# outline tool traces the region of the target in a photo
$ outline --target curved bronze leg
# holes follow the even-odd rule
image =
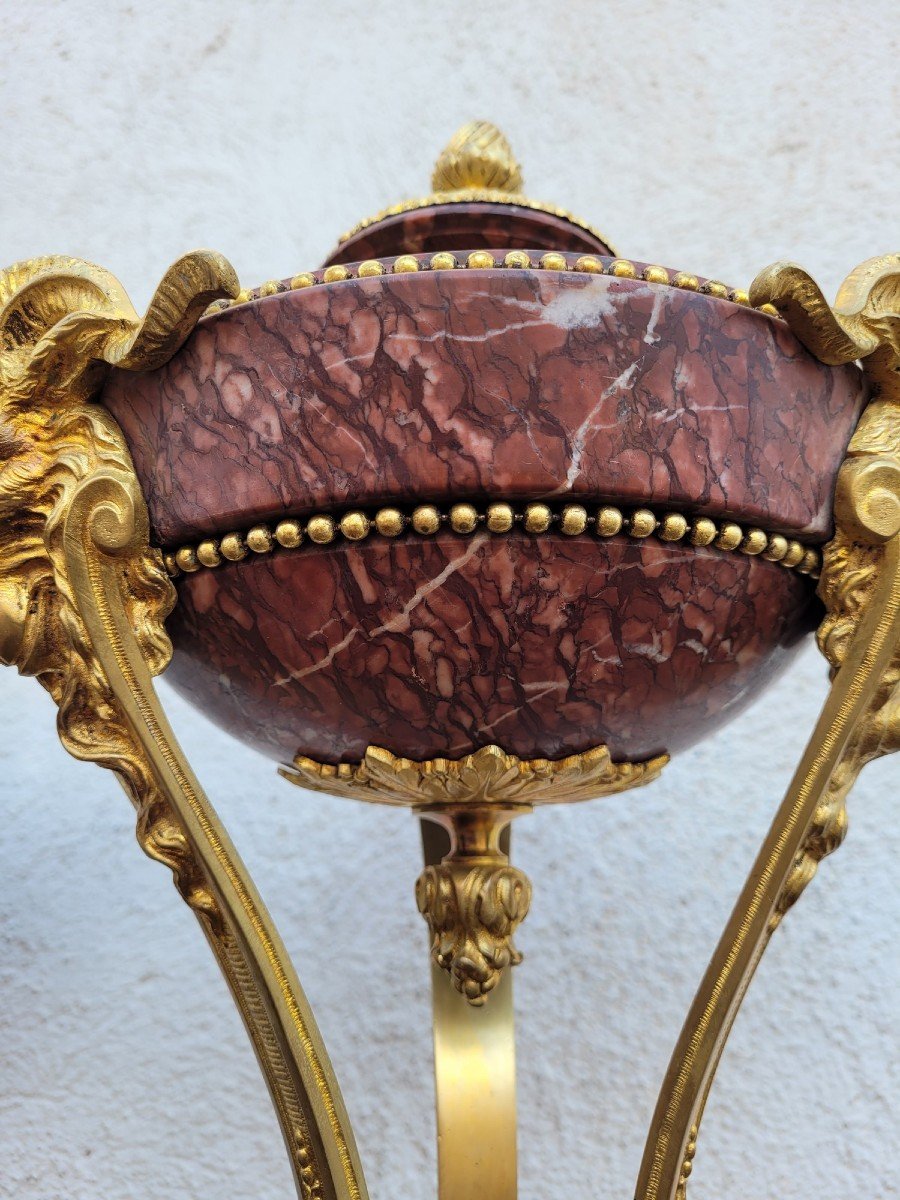
[[[900,642],[900,539],[894,538],[886,553],[885,576],[873,603],[884,603],[874,628],[862,627],[838,676],[800,765],[746,883],[693,1002],[670,1063],[651,1126],[636,1192],[638,1200],[675,1200],[688,1176],[702,1110],[724,1045],[756,967],[781,916],[812,876],[817,861],[835,845],[844,830],[843,801],[852,779],[842,770]]]
[[[182,896],[195,909],[244,1019],[272,1094],[301,1196],[361,1199],[362,1177],[343,1104],[311,1012],[285,950],[253,884],[179,748],[155,694],[150,677],[122,605],[115,566],[93,548],[98,536],[110,541],[119,535],[113,520],[126,511],[127,482],[97,475],[77,492],[66,520],[65,547],[80,612],[110,689],[141,750],[151,786],[139,800],[138,835],[147,852],[172,868]]]
[[[864,763],[900,748],[900,352],[900,255],[863,263],[842,286],[835,309],[830,309],[812,279],[790,263],[763,271],[750,290],[754,303],[775,303],[813,353],[832,363],[862,358],[874,397],[851,441],[838,481],[835,508],[837,535],[826,548],[819,592],[828,610],[817,637],[835,672],[832,688],[806,750],[697,992],[670,1062],[650,1128],[636,1190],[637,1200],[683,1200],[691,1168],[700,1121],[721,1053],[746,990],[774,929],[814,875],[818,862],[840,844],[846,828],[845,798]]]
[[[241,1011],[267,1081],[287,1145],[299,1195],[306,1200],[365,1200],[365,1189],[347,1117],[321,1040],[289,959],[245,869],[179,749],[153,689],[151,676],[164,668],[172,651],[162,624],[175,599],[159,554],[149,549],[148,516],[121,433],[106,413],[89,401],[104,363],[115,361],[138,370],[172,353],[211,299],[236,287],[226,263],[209,254],[182,261],[164,280],[144,321],[140,323],[112,280],[96,268],[66,260],[39,260],[0,276],[0,433],[12,452],[0,469],[0,659],[38,677],[57,701],[59,734],[70,753],[115,769],[138,810],[137,835],[146,852],[171,867],[177,887],[197,915]]]

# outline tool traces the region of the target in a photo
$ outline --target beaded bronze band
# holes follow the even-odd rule
[[[208,311],[212,313],[272,295],[319,285],[336,283],[355,278],[364,278],[384,275],[460,269],[494,269],[568,271],[636,280],[696,292],[752,308],[748,293],[715,280],[705,280],[686,272],[672,272],[659,265],[643,266],[627,259],[548,252],[535,259],[524,250],[511,250],[498,259],[490,250],[476,250],[463,257],[444,250],[432,255],[402,255],[394,259],[373,259],[350,265],[334,265],[318,271],[302,273],[284,281],[271,280],[254,289],[242,289],[235,299],[215,301]],[[754,307],[769,316],[779,317],[778,309],[767,303]]]
[[[580,504],[570,503],[556,509],[538,501],[516,508],[506,502],[493,502],[482,511],[470,503],[455,503],[447,512],[427,503],[417,506],[409,512],[390,506],[380,507],[372,517],[362,510],[349,510],[339,517],[319,513],[303,519],[285,518],[274,525],[258,524],[242,533],[234,532],[164,553],[165,567],[172,577],[282,549],[294,550],[306,543],[325,546],[341,539],[356,543],[375,533],[391,539],[407,533],[429,538],[445,528],[464,536],[483,530],[496,535],[507,534],[517,528],[534,535],[553,533],[575,536],[589,532],[603,539],[622,535],[639,540],[653,536],[668,544],[686,541],[692,545],[755,556],[817,578],[822,560],[819,550],[777,534],[703,516],[690,518],[675,511],[659,516],[644,506],[626,511],[607,504],[591,510]]]
[[[425,208],[449,204],[485,203],[516,207],[544,213],[561,219],[586,231],[606,246],[615,250],[609,239],[591,224],[562,207],[532,200],[520,193],[493,188],[476,188],[472,187],[433,193],[427,196],[400,202],[383,209],[374,215],[360,221],[337,240],[341,245],[364,230],[387,219]]]

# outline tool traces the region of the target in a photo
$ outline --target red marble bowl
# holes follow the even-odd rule
[[[456,502],[509,501],[519,513],[527,502],[602,504],[734,521],[816,546],[829,537],[835,476],[865,397],[858,369],[825,367],[809,355],[780,320],[702,291],[570,269],[566,270],[464,269],[389,273],[277,292],[207,317],[168,366],[147,376],[113,372],[103,397],[128,439],[160,546],[170,549],[285,518],[431,503],[445,512]],[[170,630],[177,650],[168,677],[209,715],[263,752],[284,761],[298,753],[333,762],[358,760],[373,742],[408,757],[458,756],[491,742],[524,757],[556,757],[606,742],[618,760],[678,750],[741,709],[786,662],[817,614],[813,580],[761,556],[646,537],[527,532],[519,521],[510,533],[415,534],[279,549],[181,575]]]

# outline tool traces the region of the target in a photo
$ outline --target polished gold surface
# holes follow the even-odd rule
[[[483,250],[471,252],[467,257],[466,264],[469,269],[487,269],[495,267],[496,263],[493,255],[489,251]]]
[[[432,972],[435,1091],[438,1144],[438,1193],[440,1200],[517,1200],[515,1031],[513,1007],[513,975],[505,971],[486,1006],[478,1007],[464,1002],[445,971],[433,964]]]
[[[51,257],[19,263],[0,274],[0,443],[4,448],[0,477],[0,660],[38,678],[60,706],[60,733],[72,751],[89,749],[95,717],[77,706],[78,696],[100,687],[76,613],[76,600],[67,581],[62,526],[81,486],[99,472],[131,472],[130,458],[118,428],[103,409],[88,402],[105,371],[114,363],[129,369],[153,369],[175,351],[212,298],[237,292],[237,281],[226,261],[208,251],[181,258],[166,274],[141,321],[116,279],[96,266],[73,259]],[[119,556],[120,585],[127,588],[133,629],[142,654],[156,673],[164,667],[172,651],[161,623],[175,602],[158,552],[137,547],[131,561]]]
[[[219,565],[212,560],[217,550],[229,561],[241,561],[249,551],[265,555],[277,548],[298,549],[307,541],[323,545],[332,543],[339,535],[354,543],[375,533],[392,538],[404,533],[432,537],[444,526],[463,536],[483,530],[502,536],[519,527],[529,534],[577,536],[589,531],[602,539],[622,534],[640,541],[654,535],[668,544],[688,539],[692,544],[754,556],[759,555],[786,568],[817,577],[821,563],[820,550],[753,527],[747,529],[732,522],[669,512],[659,516],[647,507],[628,510],[609,505],[589,510],[579,503],[553,507],[543,503],[529,503],[520,508],[499,500],[481,509],[473,503],[457,502],[446,513],[433,505],[419,505],[409,513],[393,507],[379,509],[371,516],[357,509],[340,515],[316,514],[305,519],[291,518],[279,522],[273,530],[259,524],[244,533],[232,532],[217,539],[206,539],[195,547],[185,545],[166,557],[167,567],[173,576]]]
[[[317,544],[323,545],[332,542],[336,535],[336,527],[334,519],[329,515],[318,515],[310,518],[306,526],[306,534],[310,540]]]
[[[108,365],[130,370],[152,370],[166,362],[177,351],[213,300],[238,296],[239,288],[233,269],[220,254],[204,250],[185,255],[169,268],[154,294],[144,318],[140,320],[119,282],[106,271],[80,260],[54,256],[19,263],[0,273],[0,378],[6,381],[7,404],[14,401],[9,389],[35,388],[37,377],[53,378],[59,388],[85,398]]]
[[[475,506],[467,503],[457,503],[452,506],[449,513],[449,523],[454,532],[462,534],[469,534],[475,531],[482,519]]]
[[[563,254],[553,252],[549,252],[542,255],[539,261],[540,267],[544,270],[564,272],[568,269],[568,262]]]
[[[426,869],[416,885],[416,903],[430,928],[432,957],[471,1004],[480,1005],[496,987],[505,969],[521,961],[511,938],[528,912],[532,886],[522,872],[510,865],[500,846],[500,835],[513,817],[541,804],[574,802],[613,794],[656,779],[668,759],[664,756],[639,764],[613,762],[605,746],[559,760],[521,760],[496,746],[487,746],[461,759],[438,759],[418,762],[398,757],[381,748],[370,746],[362,763],[331,766],[300,755],[281,775],[301,787],[364,800],[411,807],[447,828],[452,843],[447,857]]]
[[[566,504],[559,515],[559,526],[564,535],[571,536],[576,536],[584,533],[587,527],[588,515],[586,508],[578,504]]]
[[[546,504],[536,503],[527,505],[525,509],[522,523],[525,530],[530,533],[539,533],[546,532],[550,527],[553,517],[553,512]]]
[[[514,816],[531,810],[527,806],[507,807],[495,802],[483,804],[477,798],[456,806],[426,810],[428,819],[444,826],[450,837],[450,851],[440,862],[427,866],[416,883],[416,903],[431,932],[431,954],[436,965],[448,973],[457,991],[472,1005],[481,1006],[499,982],[505,969],[522,961],[512,941],[516,929],[527,914],[531,899],[531,884],[525,875],[511,864],[501,846],[501,836]]]
[[[136,807],[138,840],[147,853],[171,868],[177,888],[197,916],[231,988],[264,1071],[281,1125],[300,1196],[307,1200],[363,1200],[365,1192],[347,1119],[310,1010],[261,900],[185,760],[156,699],[151,678],[165,667],[172,650],[162,624],[175,599],[159,553],[150,548],[147,512],[120,429],[92,399],[110,363],[134,370],[157,368],[177,349],[212,298],[237,292],[235,275],[221,257],[204,252],[182,259],[168,272],[141,321],[114,279],[89,264],[52,258],[18,266],[0,276],[0,436],[7,449],[0,475],[0,660],[38,678],[59,706],[59,735],[70,753],[115,770]]]
[[[839,476],[835,502],[836,536],[825,548],[819,591],[827,612],[818,632],[818,642],[833,668],[832,688],[800,763],[705,974],[674,1051],[651,1124],[637,1185],[637,1200],[683,1200],[703,1111],[721,1054],[744,995],[775,928],[812,879],[822,858],[841,844],[846,828],[846,797],[863,764],[900,748],[900,303],[900,255],[863,263],[842,286],[835,309],[829,309],[816,285],[795,265],[778,264],[759,275],[750,289],[754,303],[773,303],[812,352],[833,365],[861,358],[873,397],[852,439]],[[783,563],[802,560],[802,547],[790,542],[776,547]]]
[[[597,512],[595,518],[595,527],[597,535],[601,537],[612,537],[616,535],[623,529],[624,515],[620,509],[605,504]]]
[[[230,561],[240,561],[244,559],[249,551],[242,535],[234,533],[224,535],[219,544],[219,548],[224,558]]]
[[[522,760],[491,744],[460,759],[441,758],[419,762],[396,756],[381,747],[369,747],[361,763],[331,765],[300,755],[290,767],[281,768],[280,773],[288,781],[306,789],[365,801],[412,808],[419,811],[464,807],[495,806],[501,809],[576,802],[610,795],[645,784],[658,777],[669,756],[663,755],[643,763],[614,763],[605,745],[558,760]]]
[[[730,290],[727,285],[719,281],[713,280],[707,280],[701,289],[705,293],[719,299],[724,299],[728,298]],[[645,271],[645,278],[647,277]]]
[[[657,528],[660,539],[665,541],[676,542],[685,538],[689,528],[687,520],[682,513],[667,513],[658,523]],[[766,534],[762,533],[763,539],[767,541]]]
[[[354,541],[361,540],[368,535],[370,528],[370,523],[366,514],[356,510],[344,514],[340,522],[340,531],[347,540]]]
[[[729,551],[735,550],[740,547],[743,540],[744,534],[742,528],[734,522],[725,522],[721,527],[718,535],[714,543],[716,547],[722,550]]]
[[[450,252],[438,252],[431,257],[428,264],[431,270],[436,271],[451,270],[456,269],[459,264],[454,254]]]
[[[501,534],[509,532],[513,527],[515,519],[515,511],[510,504],[503,502],[495,502],[488,505],[485,514],[485,525],[490,533]]]
[[[481,1004],[497,984],[505,968],[521,960],[511,941],[514,931],[528,911],[531,890],[528,880],[499,850],[498,836],[513,816],[538,804],[573,802],[612,794],[656,779],[667,759],[665,755],[642,764],[613,763],[606,746],[556,761],[542,759],[523,761],[493,745],[457,760],[441,759],[418,762],[398,757],[379,747],[370,747],[362,763],[333,766],[300,756],[280,773],[291,782],[308,789],[382,803],[409,806],[444,824],[452,838],[451,852],[444,861],[428,868],[418,881],[415,900],[431,931],[433,958],[470,1003]]]
[[[432,958],[433,1025],[439,1191],[440,1200],[469,1200],[473,1197],[484,1197],[488,1200],[515,1200],[517,1181],[515,1040],[512,972],[504,971],[485,1006],[468,1004],[454,987],[452,979]],[[421,821],[425,873],[439,866],[452,847],[445,830],[428,818]],[[509,828],[503,839],[503,850],[509,854]]]
[[[503,263],[505,267],[515,269],[526,269],[532,267],[530,256],[524,251],[518,250],[508,251],[504,258]]]
[[[391,268],[394,273],[412,273],[417,272],[420,268],[419,260],[413,255],[400,255],[393,263]]]
[[[747,531],[743,536],[740,546],[741,551],[746,554],[752,556],[761,555],[768,547],[769,541],[766,533],[759,529],[754,528]]]
[[[204,566],[212,568],[221,565],[222,557],[219,549],[214,541],[209,540],[201,542],[198,546],[196,552],[198,561]]]
[[[627,260],[619,260],[613,262],[610,266],[610,274],[616,277],[630,279],[634,279],[638,277],[638,270],[634,263]]]
[[[633,538],[645,539],[655,533],[659,523],[654,513],[650,510],[641,508],[633,512],[629,520],[628,531]],[[719,548],[727,548],[723,546]]]
[[[884,401],[900,402],[900,373],[897,368],[900,351],[900,252],[869,259],[851,272],[841,285],[833,307],[829,305],[821,290],[809,274],[792,262],[779,262],[762,271],[752,283],[748,297],[754,305],[771,304],[787,320],[796,335],[818,359],[834,366],[861,359],[876,397]]]
[[[583,255],[576,259],[573,265],[574,271],[591,274],[604,274],[604,268],[602,260],[598,257],[594,255]]]
[[[411,526],[414,532],[423,536],[430,536],[438,532],[441,525],[441,513],[434,505],[420,505],[413,510],[410,521]]]
[[[689,541],[696,546],[706,546],[714,543],[718,534],[718,528],[715,522],[708,518],[699,518],[694,522],[689,532]]]
[[[438,158],[431,179],[431,186],[434,193],[467,189],[490,189],[513,194],[520,192],[523,186],[522,170],[514,157],[508,140],[496,126],[487,121],[474,121],[465,124],[455,133]]]
[[[256,554],[267,554],[273,550],[275,542],[272,532],[265,525],[255,525],[246,532],[246,544],[249,550]]]
[[[471,1004],[481,1006],[498,983],[505,969],[522,961],[513,943],[514,932],[529,911],[532,886],[522,870],[485,854],[483,862],[468,858],[429,867],[420,875],[416,885],[416,903],[431,932],[431,953],[436,965],[448,973],[456,989]]]
[[[387,537],[396,537],[402,533],[408,520],[403,513],[394,508],[382,508],[375,514],[374,522],[378,533]]]
[[[282,548],[293,549],[301,544],[303,537],[303,527],[297,520],[286,519],[277,524],[274,532],[276,541]]]

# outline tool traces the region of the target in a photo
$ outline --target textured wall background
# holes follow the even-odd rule
[[[528,190],[593,218],[623,252],[745,285],[763,264],[789,255],[813,270],[829,294],[862,258],[897,247],[897,10],[888,0],[867,3],[493,3],[40,3],[3,7],[1,262],[57,251],[104,263],[144,305],[166,263],[200,244],[225,251],[249,285],[317,264],[340,231],[386,202],[424,190],[433,157],[461,121],[483,115],[503,126],[525,166]],[[0,893],[0,1194],[28,1200],[168,1200],[175,1197],[270,1200],[291,1193],[278,1133],[248,1045],[192,917],[177,901],[168,874],[136,849],[130,807],[112,778],[67,758],[55,743],[52,707],[35,683],[0,672]],[[535,905],[518,941],[528,957],[518,972],[522,1196],[581,1199],[630,1196],[648,1119],[683,1014],[825,693],[825,667],[811,648],[797,670],[720,736],[674,763],[653,789],[574,810],[540,813],[517,827],[517,856],[535,883]],[[895,762],[871,766],[852,798],[851,836],[780,930],[743,1009],[709,1106],[691,1190],[693,1200],[896,1196],[900,1140],[900,1033]],[[374,1200],[435,1194],[425,933],[411,899],[420,848],[410,817],[299,793],[163,689],[179,732],[282,928],[321,1022],[354,1121]]]

